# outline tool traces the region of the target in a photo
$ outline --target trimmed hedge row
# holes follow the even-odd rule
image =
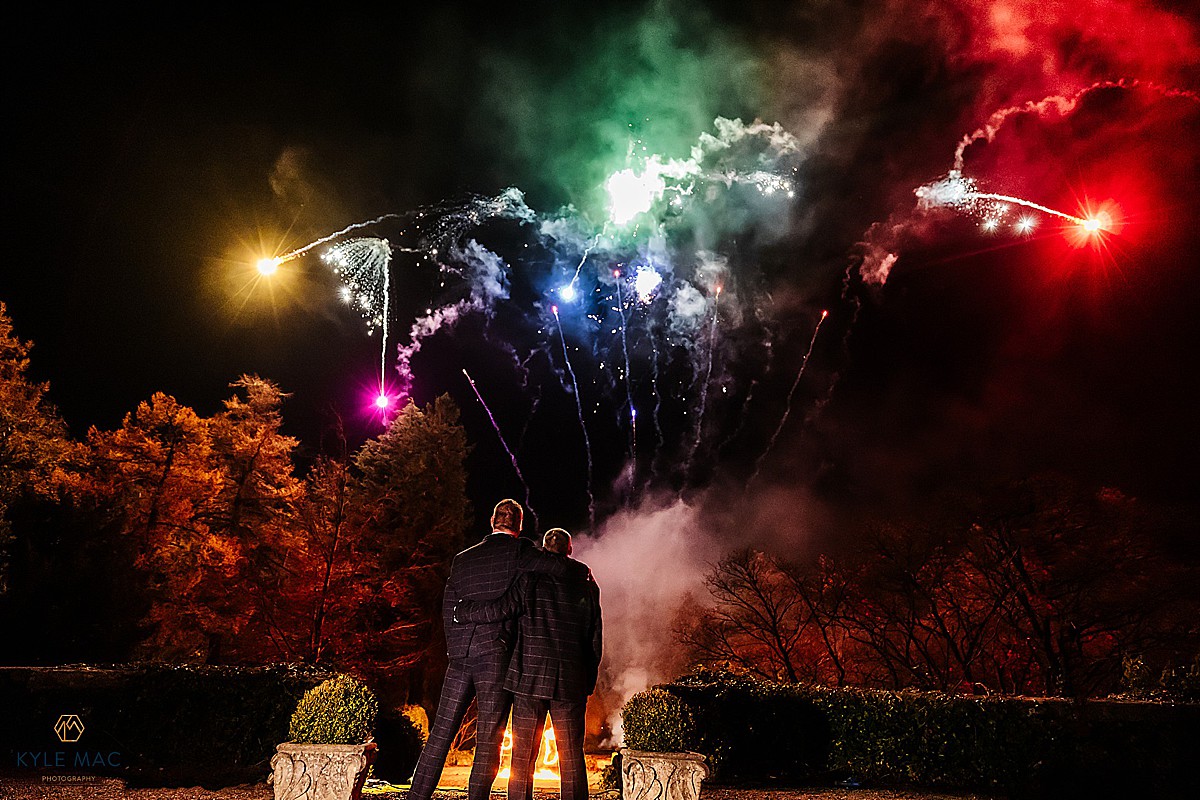
[[[118,775],[133,785],[202,785],[210,788],[264,780],[276,745],[286,739],[291,715],[304,692],[333,675],[326,671],[294,666],[244,667],[150,664],[106,667],[0,667],[0,703],[5,721],[0,726],[0,773]],[[76,742],[62,742],[53,730],[61,715],[77,715],[84,729]]]
[[[1007,792],[1017,796],[1178,796],[1200,795],[1200,706],[1194,705],[965,696],[772,684],[720,672],[700,671],[632,698],[623,711],[627,747],[650,750],[690,749],[707,755],[716,780],[724,782],[828,783],[850,780],[869,785]]]

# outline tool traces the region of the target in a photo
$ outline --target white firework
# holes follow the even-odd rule
[[[321,258],[342,281],[341,298],[356,305],[371,334],[377,327],[381,330],[380,379],[381,392],[386,383],[386,369],[390,291],[390,266],[393,250],[387,239],[366,237],[346,240],[330,247],[321,254]]]
[[[945,178],[919,187],[914,192],[921,208],[948,207],[968,214],[983,218],[982,228],[988,232],[994,231],[1004,219],[1013,204],[1060,218],[1092,230],[1096,230],[1094,221],[1060,211],[1016,196],[980,191],[975,180],[962,175],[961,171],[954,169],[949,172]],[[1017,232],[1028,233],[1036,223],[1031,217],[1022,217],[1016,224]]]
[[[321,260],[327,264],[342,283],[341,297],[356,306],[371,331],[387,325],[388,280],[392,251],[391,244],[384,238],[356,238],[340,242],[330,247],[321,254]]]

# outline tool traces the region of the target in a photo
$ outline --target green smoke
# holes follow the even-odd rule
[[[602,185],[610,174],[654,153],[667,158],[686,158],[700,133],[711,129],[716,116],[751,118],[764,115],[761,66],[746,42],[707,12],[664,1],[648,11],[612,15],[590,29],[539,46],[536,60],[495,51],[484,58],[487,102],[497,141],[504,142],[511,165],[534,195],[554,203],[572,203],[594,221],[603,218],[606,199]]]

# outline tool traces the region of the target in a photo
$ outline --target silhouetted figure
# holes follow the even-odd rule
[[[442,602],[449,662],[437,710],[426,745],[420,754],[408,795],[410,800],[429,800],[439,780],[451,744],[472,699],[476,700],[478,716],[475,755],[469,782],[468,800],[487,800],[499,766],[501,746],[513,695],[503,686],[514,639],[514,624],[506,621],[454,624],[451,616],[456,603],[463,598],[482,601],[500,598],[524,572],[545,572],[564,576],[571,567],[565,560],[539,550],[531,541],[519,538],[524,513],[518,502],[507,498],[496,505],[491,520],[492,532],[482,542],[455,555]]]
[[[459,601],[453,619],[462,624],[491,624],[516,617],[519,621],[517,642],[504,684],[513,694],[513,746],[508,792],[509,800],[528,800],[532,795],[532,783],[547,713],[551,716],[558,749],[562,800],[587,800],[588,790],[583,748],[586,699],[594,691],[602,649],[602,620],[598,587],[586,565],[569,557],[572,550],[570,533],[558,527],[545,533],[544,549],[573,568],[561,574],[532,573],[523,575],[505,595],[495,602]]]

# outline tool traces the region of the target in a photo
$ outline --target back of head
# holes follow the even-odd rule
[[[523,518],[523,510],[519,503],[511,499],[503,499],[495,507],[491,519],[491,524],[493,531],[505,531],[515,535],[519,534],[522,528]]]
[[[545,550],[566,556],[572,552],[572,548],[571,535],[565,529],[559,528],[552,528],[546,531],[543,540],[543,546]]]

